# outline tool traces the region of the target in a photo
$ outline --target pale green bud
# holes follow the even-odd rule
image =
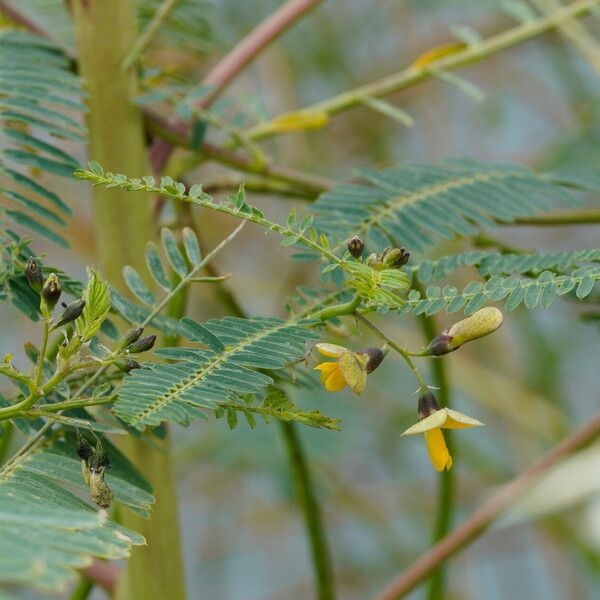
[[[494,307],[487,307],[478,311],[469,317],[454,324],[436,336],[430,343],[425,352],[425,354],[437,356],[447,354],[454,351],[467,342],[483,337],[492,333],[498,329],[502,324],[504,319],[502,312],[498,309]]]

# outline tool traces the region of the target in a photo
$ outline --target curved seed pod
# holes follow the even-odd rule
[[[114,494],[104,480],[104,471],[103,469],[99,471],[91,471],[89,478],[90,494],[93,501],[102,508],[107,509],[111,506],[114,500]]]

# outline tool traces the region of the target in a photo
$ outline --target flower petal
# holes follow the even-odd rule
[[[318,343],[314,345],[318,351],[323,355],[329,357],[338,357],[347,352],[348,352],[348,349],[344,347],[338,345],[326,343]]]
[[[366,386],[367,373],[366,368],[366,363],[368,359],[365,355],[360,356],[353,352],[349,351],[340,357],[339,362],[339,367],[342,375],[347,384],[354,393],[358,395],[363,392]]]
[[[334,369],[324,382],[326,390],[333,392],[340,391],[346,387],[346,382],[340,370],[338,369]]]
[[[446,445],[442,431],[438,428],[425,432],[425,439],[431,462],[435,469],[440,472],[444,470],[449,470],[452,465],[452,459]]]
[[[431,430],[442,427],[445,423],[448,417],[447,414],[446,409],[441,409],[434,412],[411,427],[402,433],[402,435],[412,435],[424,433]]]
[[[459,412],[451,409],[445,409],[447,413],[447,419],[442,428],[452,429],[467,428],[480,426],[484,426],[483,423]]]
[[[338,362],[325,362],[316,366],[314,369],[321,371],[320,379],[323,384],[325,384],[325,382],[334,370],[338,369]]]

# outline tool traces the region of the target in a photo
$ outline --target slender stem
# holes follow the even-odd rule
[[[90,578],[81,573],[80,578],[78,583],[71,594],[69,600],[87,600],[94,586],[94,582]]]
[[[36,369],[35,385],[38,387],[42,384],[45,360],[46,352],[50,330],[48,319],[44,319],[43,326],[42,345],[39,353],[38,358]]]
[[[454,481],[454,470],[450,469],[441,472],[438,481],[438,494],[435,523],[432,537],[434,543],[439,541],[447,535],[451,527],[455,508]],[[445,361],[439,358],[431,360],[434,383],[438,389],[437,394],[438,399],[443,407],[448,407],[450,403],[450,389]],[[435,600],[446,597],[444,588],[445,584],[445,574],[443,568],[438,568],[430,578],[427,596],[428,600]],[[423,315],[418,318],[426,342],[434,338],[439,328],[434,317],[427,317]],[[453,440],[453,432],[445,429],[444,436],[448,450],[455,460],[456,449]]]
[[[583,225],[600,223],[600,210],[587,209],[589,210],[576,211],[564,213],[541,215],[533,217],[524,218],[520,218],[510,223],[499,223],[502,225],[534,225],[545,226],[568,225],[575,225],[579,224]]]
[[[23,373],[19,372],[15,370],[10,366],[3,363],[0,367],[0,374],[4,375],[7,377],[16,381],[19,381],[25,384],[32,390],[33,384],[31,378],[27,375]]]
[[[395,600],[405,596],[429,576],[450,557],[477,538],[509,507],[516,501],[545,473],[562,459],[595,439],[600,433],[600,412],[597,412],[587,423],[552,449],[530,467],[502,487],[460,526],[416,560],[400,575],[374,596],[372,600]]]
[[[140,55],[150,44],[166,20],[179,2],[181,0],[164,0],[155,12],[151,20],[147,25],[145,30],[138,36],[129,52],[123,61],[122,68],[125,70],[131,67],[137,60]]]
[[[314,488],[305,455],[296,426],[292,423],[282,422],[281,429],[287,449],[289,462],[291,467],[299,503],[303,509],[306,528],[308,533],[314,570],[317,583],[317,600],[333,600],[335,596],[333,570],[320,509],[315,497]]]
[[[7,423],[3,424],[4,430],[0,438],[0,465],[2,464],[7,453],[15,430],[11,421]]]
[[[114,402],[117,396],[115,395],[112,395],[94,399],[68,400],[52,404],[43,405],[43,412],[48,413],[52,413],[77,408],[85,408],[89,407],[109,404]],[[37,411],[33,410],[29,412],[33,415]]]
[[[421,391],[427,391],[428,387],[420,372],[410,357],[412,355],[388,337],[368,319],[358,311],[354,313],[357,319],[360,321],[375,333],[379,337],[383,340],[392,348],[398,352],[404,359],[418,381]]]
[[[362,104],[365,98],[376,98],[393,93],[435,76],[436,71],[451,69],[478,61],[500,51],[521,43],[560,25],[567,20],[580,16],[591,10],[598,4],[599,0],[578,0],[568,6],[536,21],[524,23],[487,39],[477,44],[467,46],[464,50],[450,54],[422,67],[410,66],[404,70],[384,78],[348,91],[326,100],[314,104],[304,108],[303,112],[314,112],[332,115]],[[270,120],[246,131],[246,136],[254,140],[267,138],[277,133],[271,126]]]

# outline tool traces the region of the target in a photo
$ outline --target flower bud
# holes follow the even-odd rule
[[[367,359],[365,365],[366,372],[369,374],[372,372],[380,365],[384,358],[386,353],[379,348],[367,348],[356,353],[356,354],[365,356]]]
[[[367,265],[373,268],[376,268],[382,265],[378,255],[375,253],[371,253],[367,258],[365,262]]]
[[[42,291],[42,298],[40,308],[44,317],[48,318],[50,316],[53,309],[60,297],[62,292],[60,282],[56,274],[51,273],[43,284]]]
[[[74,301],[67,305],[63,313],[59,317],[53,325],[54,330],[55,329],[74,321],[80,316],[85,306],[85,300],[80,299]]]
[[[115,361],[115,366],[126,373],[129,373],[131,370],[141,368],[142,366],[140,363],[130,358],[126,358],[124,359],[120,359]]]
[[[129,346],[139,338],[143,332],[143,327],[136,327],[127,330],[121,337],[118,344],[117,349],[119,351],[123,350]]]
[[[143,352],[148,350],[152,348],[156,340],[156,335],[151,335],[139,339],[128,346],[128,351],[134,354]]]
[[[428,391],[419,397],[418,402],[418,412],[419,420],[424,419],[429,416],[435,412],[440,410],[440,406],[435,396],[432,392]]]
[[[27,280],[32,289],[38,293],[41,292],[44,280],[40,263],[36,258],[29,257],[26,264],[24,272]]]
[[[494,307],[486,307],[476,312],[471,316],[456,323],[439,334],[431,341],[424,354],[439,356],[452,352],[465,343],[485,336],[490,334],[497,330],[502,324],[504,319],[502,312],[498,309]]]
[[[385,267],[397,268],[401,267],[407,263],[410,257],[411,253],[407,251],[404,247],[400,248],[394,248],[384,252],[382,259]]]
[[[91,498],[96,504],[102,508],[107,509],[111,506],[114,500],[114,495],[111,489],[104,481],[104,470],[102,470],[97,472],[91,471],[89,481]]]
[[[362,256],[364,249],[364,242],[359,236],[355,235],[348,240],[347,244],[347,248],[351,255],[356,259],[360,258]]]
[[[79,458],[84,461],[88,461],[92,456],[94,452],[93,448],[86,439],[79,435],[75,444],[76,451]]]

